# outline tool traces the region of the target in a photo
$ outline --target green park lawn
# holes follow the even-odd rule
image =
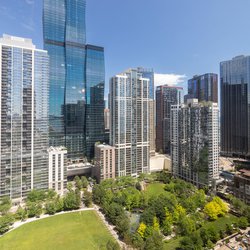
[[[149,197],[156,196],[161,194],[165,192],[164,188],[165,186],[165,184],[161,183],[152,183],[148,185],[146,189],[146,191]]]
[[[108,241],[113,239],[111,235],[95,211],[84,211],[80,212],[76,212],[59,215],[39,220],[34,222],[28,223],[16,229],[0,238],[0,250],[54,250],[66,249],[69,250],[76,250],[80,249],[89,250],[100,249],[105,246]]]

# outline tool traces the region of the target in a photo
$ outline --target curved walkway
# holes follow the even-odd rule
[[[118,235],[116,231],[114,230],[115,226],[111,225],[106,219],[104,215],[99,211],[100,207],[96,205],[94,205],[95,210],[99,216],[102,220],[105,225],[112,235],[116,240],[119,244],[122,250],[123,249],[129,249],[126,245],[125,243],[120,240]]]

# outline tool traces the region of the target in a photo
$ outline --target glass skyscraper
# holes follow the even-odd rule
[[[0,127],[0,196],[8,196],[12,199],[21,198],[25,197],[31,189],[48,189],[48,155],[47,151],[49,143],[48,140],[48,111],[49,81],[48,77],[49,67],[49,58],[46,51],[36,49],[31,40],[22,38],[5,35],[0,40],[0,55],[1,71],[0,75],[1,87],[1,93],[0,110],[1,114]]]
[[[86,156],[90,158],[94,156],[94,142],[103,140],[104,128],[104,119],[103,115],[104,105],[104,49],[100,47],[90,45],[86,45],[86,33],[85,20],[86,0],[44,0],[43,13],[44,47],[48,52],[50,57],[50,103],[49,107],[50,141],[50,146],[66,146],[69,159],[82,159]]]
[[[250,56],[239,56],[227,61],[221,62],[220,66],[221,88],[221,151],[223,155],[242,157],[250,157],[250,87]]]
[[[206,73],[208,74],[194,76],[192,79],[188,80],[188,95],[185,96],[185,101],[188,99],[196,98],[200,101],[198,102],[206,101],[204,102],[209,102],[209,101],[218,103],[218,75],[213,73]]]

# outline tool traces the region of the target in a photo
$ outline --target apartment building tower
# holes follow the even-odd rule
[[[171,105],[179,105],[182,103],[183,95],[183,88],[179,87],[175,87],[166,85],[161,85],[163,86],[158,86],[156,89],[156,151],[161,153],[170,154],[171,149],[170,142],[170,121],[171,109]]]
[[[0,40],[0,62],[1,66],[0,73],[0,96],[1,94],[0,109],[1,116],[0,125],[0,197],[7,196],[13,199],[23,199],[31,189],[48,189],[48,155],[47,151],[49,143],[48,138],[48,110],[49,88],[49,58],[46,51],[37,49],[30,39],[4,35]]]
[[[115,154],[116,176],[123,176],[128,175],[133,176],[137,176],[141,173],[149,173],[149,155],[150,151],[149,132],[149,101],[150,103],[149,92],[150,80],[147,78],[143,78],[142,73],[139,73],[137,69],[130,69],[111,78],[110,83],[110,113],[111,117],[110,144],[115,147]]]
[[[171,149],[172,171],[173,175],[190,182],[199,187],[212,185],[214,180],[218,179],[219,149],[219,115],[218,104],[210,102],[206,103],[198,103],[198,99],[189,99],[187,104],[173,105],[171,109]]]

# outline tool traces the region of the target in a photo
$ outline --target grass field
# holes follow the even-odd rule
[[[95,211],[85,211],[81,212],[77,212],[60,215],[55,216],[37,221],[26,224],[7,234],[0,238],[0,249],[3,250],[58,250],[64,249],[71,250],[90,250],[101,249],[101,246],[105,246],[108,240],[113,239],[110,233],[96,213]]]
[[[165,192],[164,188],[165,184],[161,183],[152,183],[148,185],[146,189],[147,194],[148,192],[149,197],[154,196],[156,196],[160,194]]]
[[[204,228],[214,227],[217,231],[218,233],[221,230],[226,230],[226,225],[227,223],[232,224],[239,219],[235,216],[231,214],[229,214],[224,217],[222,217],[215,221],[208,222],[207,221],[203,227]]]

